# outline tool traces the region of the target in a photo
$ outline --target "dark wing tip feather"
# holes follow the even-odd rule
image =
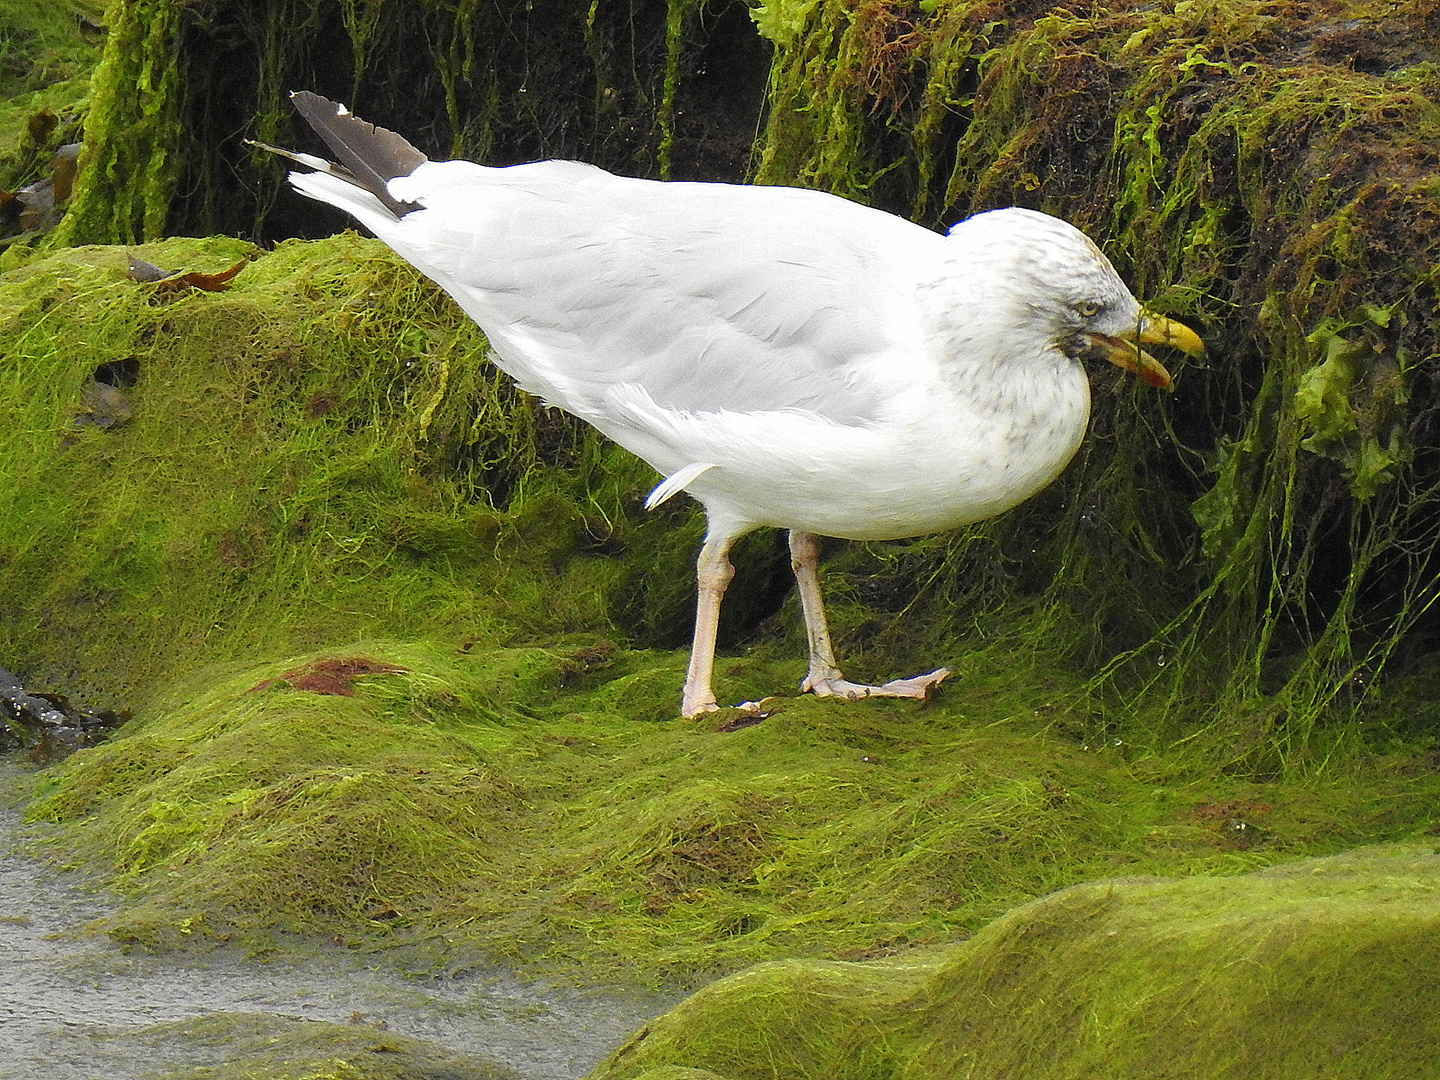
[[[365,121],[351,114],[338,103],[309,91],[299,91],[291,93],[291,101],[302,116],[321,137],[355,181],[375,195],[397,218],[417,208],[417,204],[396,200],[389,194],[387,182],[395,177],[409,175],[415,168],[427,161],[427,157],[397,133]]]

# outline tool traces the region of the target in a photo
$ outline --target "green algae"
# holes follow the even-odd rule
[[[81,167],[74,199],[52,242],[66,245],[104,240],[113,243],[132,243],[162,235],[170,194],[179,177],[179,155],[167,147],[168,135],[179,128],[177,89],[181,72],[174,60],[179,32],[179,14],[175,6],[159,0],[124,0],[114,6],[103,58],[92,79]],[[91,134],[100,130],[114,131],[117,137],[102,141]]]
[[[819,185],[937,224],[992,205],[1025,204],[1066,216],[1099,237],[1141,297],[1201,324],[1213,359],[1182,370],[1176,404],[1156,408],[1098,394],[1091,444],[1062,480],[1067,497],[1048,504],[1049,530],[1022,510],[919,560],[938,595],[963,591],[971,601],[946,632],[962,634],[976,607],[1030,643],[1064,633],[1069,656],[1100,671],[1093,685],[1120,711],[1140,693],[1163,705],[1169,735],[1234,748],[1234,767],[1263,773],[1324,756],[1336,738],[1359,738],[1368,696],[1413,640],[1427,650],[1434,608],[1434,478],[1425,450],[1436,434],[1429,396],[1415,391],[1440,352],[1434,329],[1436,107],[1432,7],[1265,3],[1114,5],[1085,12],[964,2],[921,5],[921,15],[893,3],[774,2],[759,10],[758,26],[776,45],[760,174],[765,180]],[[977,546],[1001,552],[1014,570],[987,593],[970,586]],[[946,606],[921,604],[906,621],[948,620]]]
[[[429,1041],[384,1031],[384,1026],[353,1021],[347,1024],[279,1017],[268,1013],[219,1012],[192,1019],[149,1025],[122,1037],[138,1049],[161,1045],[172,1049],[178,1045],[222,1049],[215,1062],[154,1071],[157,1080],[425,1080],[442,1077],[446,1080],[514,1080],[518,1072],[474,1055],[446,1051]]]
[[[6,341],[3,381],[20,419],[4,440],[13,509],[0,525],[8,594],[27,598],[0,617],[0,637],[10,661],[89,693],[103,673],[104,697],[130,705],[201,657],[283,652],[333,638],[429,627],[484,639],[596,630],[614,632],[603,597],[621,584],[621,563],[598,554],[563,563],[558,554],[583,546],[587,519],[576,503],[603,520],[624,522],[621,503],[643,499],[648,470],[591,437],[552,436],[552,452],[571,467],[519,483],[541,454],[541,410],[515,396],[482,361],[484,343],[430,285],[378,245],[351,235],[315,245],[288,245],[247,265],[227,293],[163,293],[125,278],[125,251],[81,247],[6,274],[0,308]],[[84,387],[98,370],[133,364],[133,420],[110,429],[75,426]],[[243,241],[172,241],[133,250],[168,268],[214,270],[258,253]],[[88,643],[84,659],[74,657],[76,637]],[[513,555],[501,574],[492,556]]]
[[[105,864],[129,901],[106,928],[120,941],[154,948],[237,938],[258,947],[279,930],[332,935],[358,948],[404,947],[420,966],[448,967],[498,958],[547,969],[681,982],[767,958],[899,956],[976,930],[1011,905],[1089,877],[1124,873],[1233,873],[1308,852],[1334,851],[1368,840],[1411,836],[1433,826],[1437,779],[1409,754],[1352,766],[1347,774],[1264,785],[1224,779],[1108,741],[1085,746],[1055,731],[1082,718],[1028,708],[1033,670],[974,685],[927,709],[793,699],[753,726],[673,719],[684,655],[636,653],[612,647],[489,647],[436,640],[354,641],[323,653],[202,669],[173,685],[109,742],[69,758],[45,779],[30,812],[68,825],[66,846]],[[307,686],[303,675],[327,659],[366,658],[376,673],[355,678],[350,697]],[[728,687],[753,693],[782,674],[754,659],[722,664]]]
[[[48,173],[51,155],[63,143],[78,141],[91,72],[99,57],[103,32],[98,24],[105,5],[87,0],[37,0],[0,6],[0,190],[14,190],[39,180]]]
[[[165,235],[224,232],[251,237],[314,234],[314,215],[297,212],[276,161],[243,140],[289,145],[308,140],[287,102],[289,91],[307,87],[343,99],[381,120],[413,115],[405,135],[429,153],[503,163],[549,157],[581,158],[642,175],[691,175],[718,162],[734,180],[743,173],[745,150],[725,145],[724,123],[690,85],[702,62],[709,27],[694,0],[679,0],[658,12],[636,0],[600,0],[584,5],[530,5],[514,10],[471,0],[437,0],[389,5],[358,0],[200,0],[119,0],[108,13],[113,29],[95,78],[85,136],[88,151],[77,197],[59,238],[60,243],[136,243]]]
[[[1429,1077],[1437,1075],[1434,1057],[1440,986],[1434,975],[1440,914],[1434,845],[1371,848],[1236,877],[1177,881],[1128,878],[1083,885],[1015,909],[958,946],[865,964],[797,961],[760,966],[711,985],[638,1033],[592,1075],[598,1080],[684,1076],[686,1067],[731,1080],[780,1077],[858,1077],[1023,1076],[1037,1080],[1102,1076],[1311,1077]]]

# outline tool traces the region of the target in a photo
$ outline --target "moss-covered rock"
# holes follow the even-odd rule
[[[1001,9],[987,0],[772,0],[748,16],[742,6],[608,1],[574,9],[539,3],[512,18],[466,0],[369,6],[342,0],[240,4],[131,0],[115,5],[109,54],[96,81],[87,178],[60,239],[114,240],[221,227],[251,235],[323,230],[314,208],[282,193],[281,170],[241,140],[295,141],[283,90],[310,85],[409,135],[432,154],[466,153],[495,163],[549,154],[576,155],[628,172],[738,179],[763,89],[768,99],[754,173],[761,181],[819,185],[939,225],[994,204],[1034,205],[1076,221],[1102,242],[1142,297],[1202,325],[1213,359],[1185,370],[1173,402],[1134,397],[1102,375],[1090,441],[1057,488],[999,521],[957,536],[851,550],[835,570],[837,629],[919,666],[955,642],[1002,636],[1087,673],[1119,723],[1138,699],[1165,718],[1160,738],[1200,740],[1257,775],[1322,761],[1337,743],[1358,742],[1385,716],[1422,715],[1404,678],[1421,676],[1435,636],[1436,422],[1431,369],[1440,349],[1433,316],[1437,246],[1435,26],[1428,0],[1375,9],[1356,3],[1113,4],[1082,13],[1033,3]],[[623,618],[673,642],[684,628],[668,575],[624,589]]]
[[[0,572],[7,601],[0,613],[0,654],[29,677],[128,708],[203,658],[286,654],[317,643],[428,630],[490,641],[581,632],[615,635],[609,597],[627,584],[624,563],[613,555],[631,539],[625,507],[638,503],[651,483],[648,468],[514,394],[483,361],[485,342],[433,287],[376,243],[350,234],[324,242],[288,244],[267,255],[236,239],[178,240],[131,249],[71,248],[0,277],[6,400],[21,419],[0,437],[9,511],[0,522]],[[228,291],[174,290],[131,280],[127,253],[176,271],[214,271],[242,263]],[[123,416],[95,416],[96,386],[123,404]],[[590,539],[591,519],[607,523],[608,556]],[[545,459],[567,468],[533,471]]]
[[[31,0],[0,6],[0,191],[12,191],[48,176],[51,158],[60,145],[79,140],[93,68],[98,62],[106,35],[100,20],[105,7],[103,0]],[[0,212],[0,241],[21,231]]]
[[[650,1080],[691,1075],[685,1067],[730,1080],[862,1077],[921,1079],[1019,1075],[1031,1080],[1077,1080],[1096,1077],[1205,1077],[1217,1080],[1435,1077],[1440,1029],[1440,899],[1434,887],[1440,864],[1433,845],[1372,848],[1238,877],[1188,880],[1116,879],[1065,890],[1007,913],[966,942],[927,954],[861,964],[794,962],[764,965],[715,983],[643,1029],[592,1076],[597,1080]]]
[[[1100,643],[1082,638],[1094,626],[1126,653],[1096,680],[1126,696],[1139,680],[1187,728],[1218,720],[1244,766],[1264,771],[1310,756],[1314,730],[1354,724],[1358,705],[1411,641],[1431,642],[1435,478],[1426,449],[1437,441],[1430,371],[1440,350],[1433,313],[1440,232],[1434,164],[1439,141],[1433,12],[1426,2],[1377,9],[1365,4],[1111,4],[1082,13],[1041,4],[840,2],[835,0],[772,0],[756,16],[776,50],[760,178],[828,187],[939,224],[971,210],[1018,203],[1057,213],[1091,229],[1139,290],[1203,323],[1213,359],[1183,374],[1174,406],[1158,426],[1133,421],[1101,400],[1096,435],[1116,440],[1116,454],[1081,457],[1068,506],[1050,513],[1063,524],[1037,542],[1047,563],[1064,569],[1041,588],[1035,633],[1065,625],[1073,648],[1088,653]],[[996,548],[1009,554],[1036,545],[1034,523],[1014,514],[989,527]],[[1163,564],[1182,568],[1174,593],[1152,591]],[[973,554],[963,563],[936,556],[938,578],[959,577]],[[1123,578],[1140,566],[1150,595],[1128,594]],[[1009,582],[998,606],[1013,611],[1021,590]],[[1226,715],[1246,715],[1239,739]]]
[[[881,956],[953,940],[1029,897],[1113,872],[1226,873],[1372,839],[1414,836],[1434,826],[1438,778],[1409,755],[1352,766],[1343,778],[1253,785],[1147,755],[1132,763],[1109,739],[1088,747],[1045,730],[1074,717],[1036,714],[1031,705],[1032,670],[975,678],[1005,666],[1003,658],[976,656],[972,678],[934,706],[791,699],[759,723],[673,718],[684,654],[635,652],[596,642],[567,650],[425,639],[348,641],[324,652],[245,664],[211,664],[172,682],[111,740],[67,759],[45,779],[30,812],[63,824],[66,846],[104,861],[128,900],[107,927],[118,940],[154,948],[238,937],[260,947],[278,930],[333,935],[357,947],[407,946],[422,966],[450,967],[500,957],[533,966],[685,981],[766,958]],[[799,677],[803,662],[769,665],[760,654],[726,663],[725,684],[742,694]]]
[[[80,192],[59,237],[65,243],[133,243],[175,233],[228,232],[253,238],[316,235],[341,219],[296,208],[275,161],[243,140],[289,145],[300,137],[285,95],[293,89],[317,89],[401,131],[432,156],[468,156],[497,164],[551,157],[577,157],[628,173],[681,178],[742,178],[762,101],[768,48],[752,31],[743,4],[723,5],[704,15],[695,0],[601,0],[584,5],[544,0],[515,7],[467,0],[435,0],[389,5],[353,0],[118,0],[110,9],[111,38],[94,82],[86,139],[89,150]]]

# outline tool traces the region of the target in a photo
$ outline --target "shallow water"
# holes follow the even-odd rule
[[[296,1031],[296,1021],[333,1021],[433,1042],[436,1052],[491,1063],[515,1077],[554,1080],[583,1076],[626,1036],[674,1000],[644,993],[574,989],[523,981],[502,973],[416,980],[393,968],[361,965],[353,954],[318,952],[256,962],[229,948],[194,956],[126,954],[107,937],[85,927],[115,909],[113,900],[74,874],[55,874],[25,850],[39,829],[24,824],[14,796],[22,778],[21,765],[0,758],[0,1079],[16,1080],[144,1080],[180,1069],[234,1061],[248,1032]],[[152,1025],[209,1017],[225,1022],[217,1025],[145,1030]]]

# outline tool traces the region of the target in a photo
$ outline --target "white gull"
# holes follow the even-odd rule
[[[714,710],[713,664],[720,603],[734,572],[727,555],[737,538],[762,526],[786,528],[808,637],[809,670],[801,689],[840,698],[924,697],[949,669],[869,687],[845,680],[835,659],[818,581],[818,535],[864,540],[908,537],[961,527],[1006,511],[1051,484],[1075,453],[1087,424],[1091,397],[1082,359],[1100,357],[1167,388],[1171,377],[1138,344],[1165,344],[1199,356],[1201,340],[1184,325],[1143,311],[1098,247],[1077,229],[1052,216],[1015,207],[975,215],[941,235],[896,216],[820,192],[794,188],[639,180],[567,160],[494,168],[465,161],[430,161],[400,136],[359,119],[329,99],[303,91],[291,98],[341,162],[276,151],[316,171],[289,175],[300,192],[345,210],[450,294],[487,335],[497,364],[523,389],[583,419],[652,465],[663,477],[647,507],[685,491],[705,506],[709,528],[697,564],[698,600],[694,642],[681,705],[685,717]]]

